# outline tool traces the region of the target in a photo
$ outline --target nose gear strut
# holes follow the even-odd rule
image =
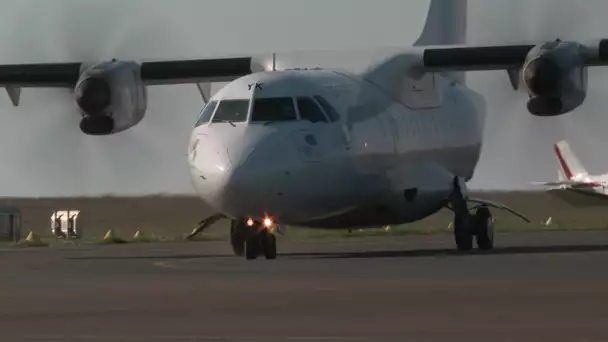
[[[252,226],[249,226],[246,221],[236,220],[232,219],[230,227],[230,241],[232,249],[235,255],[240,256],[245,255],[247,259],[255,259],[258,255],[263,254],[266,259],[275,259],[277,255],[276,242],[276,236],[268,229],[258,222],[254,222]],[[186,236],[186,240],[191,240],[210,226],[219,220],[227,217],[222,214],[215,214],[199,222],[199,226],[193,230],[190,234]]]

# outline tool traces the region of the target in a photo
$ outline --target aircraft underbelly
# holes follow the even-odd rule
[[[417,194],[417,198],[411,201],[404,201],[398,194],[394,194],[393,198],[386,198],[382,201],[378,201],[356,207],[334,215],[298,222],[297,224],[308,227],[315,228],[341,229],[348,228],[377,228],[386,225],[392,225],[403,224],[417,221],[435,213],[443,207],[446,197],[445,192],[441,191],[434,192],[422,191]]]
[[[359,175],[360,179],[349,188],[345,190],[357,198],[356,205],[349,210],[321,217],[312,217],[305,221],[297,222],[301,225],[322,228],[377,227],[389,224],[400,224],[417,221],[430,215],[441,209],[452,189],[451,182],[453,176],[439,165],[432,163],[425,163],[413,168],[407,165],[394,168],[388,173],[381,176]]]

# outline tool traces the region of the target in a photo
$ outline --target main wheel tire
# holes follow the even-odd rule
[[[484,250],[489,250],[493,249],[494,245],[494,232],[493,221],[492,216],[490,210],[486,207],[480,207],[475,214],[475,222],[476,238],[477,244],[479,249]]]
[[[473,235],[466,219],[461,218],[457,219],[455,217],[454,222],[454,236],[456,245],[458,250],[463,251],[470,251],[473,247]]]
[[[264,253],[265,258],[268,259],[276,259],[277,255],[276,240],[276,236],[270,232],[261,233],[263,234],[262,242],[262,246]]]
[[[230,241],[233,252],[237,256],[243,256],[245,252],[245,246],[247,235],[247,227],[245,223],[237,220],[232,220],[230,230]]]

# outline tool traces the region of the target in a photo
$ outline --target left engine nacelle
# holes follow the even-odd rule
[[[558,40],[539,45],[531,49],[522,68],[522,78],[529,92],[528,110],[531,114],[539,116],[555,116],[567,113],[579,107],[585,101],[587,88],[587,70],[582,59],[581,50],[579,43],[563,42]]]
[[[146,88],[141,79],[140,65],[134,62],[114,61],[98,64],[82,72],[74,90],[75,99],[82,115],[80,126],[82,132],[89,135],[108,135],[123,131],[139,123],[145,115],[147,107],[147,99]]]

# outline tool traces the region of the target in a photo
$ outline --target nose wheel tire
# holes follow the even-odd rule
[[[251,260],[257,258],[259,252],[259,248],[257,239],[255,237],[251,237],[246,240],[245,245],[245,256],[247,260]]]
[[[265,229],[260,232],[253,235],[246,239],[245,246],[245,256],[247,260],[256,259],[261,253],[267,259],[276,259],[277,254],[276,243],[276,236]]]
[[[273,233],[267,232],[263,238],[263,244],[262,242],[264,255],[266,259],[276,259],[277,255],[276,241],[276,237]]]
[[[243,256],[245,253],[246,243],[247,227],[246,223],[236,220],[232,220],[230,230],[230,241],[231,245],[234,255],[239,256]]]

